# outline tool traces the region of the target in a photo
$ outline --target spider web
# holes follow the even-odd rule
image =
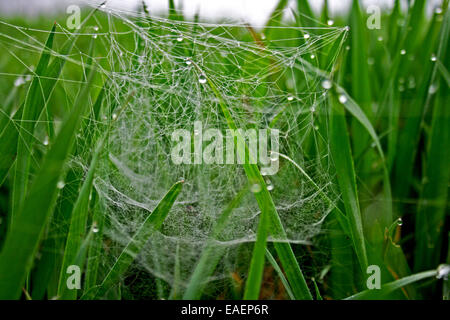
[[[308,244],[313,237],[321,232],[321,224],[334,205],[323,200],[320,192],[325,192],[330,199],[336,200],[337,196],[331,183],[333,173],[326,160],[328,151],[309,158],[305,149],[306,137],[312,137],[313,145],[328,144],[319,127],[325,107],[328,75],[318,67],[318,56],[326,54],[325,47],[337,42],[342,47],[348,29],[327,26],[312,28],[302,28],[285,25],[264,28],[254,28],[244,23],[214,23],[177,21],[148,15],[144,12],[133,12],[101,7],[103,20],[79,33],[80,41],[94,40],[106,54],[92,56],[84,51],[65,57],[72,65],[85,66],[90,62],[105,80],[106,101],[101,120],[105,124],[118,117],[109,134],[105,154],[98,166],[95,188],[104,207],[106,236],[112,241],[104,255],[105,260],[113,261],[130,240],[141,224],[174,182],[185,179],[183,190],[160,230],[153,235],[138,259],[138,266],[173,286],[186,286],[216,222],[225,208],[248,183],[242,166],[225,164],[175,165],[170,159],[173,143],[170,136],[177,129],[193,130],[195,121],[201,121],[204,128],[217,128],[223,132],[228,128],[217,96],[205,82],[206,76],[216,85],[237,126],[245,130],[251,128],[264,129],[275,128],[280,130],[280,153],[290,158],[313,178],[315,186],[305,178],[293,163],[280,158],[280,169],[277,174],[265,178],[287,235],[283,240],[272,236],[268,241],[285,241],[295,244]],[[219,265],[210,281],[226,278],[231,271],[245,270],[250,260],[251,244],[255,239],[260,210],[250,190],[232,213],[225,228],[214,243],[221,255]],[[2,44],[13,55],[19,49],[35,57],[45,46],[34,37],[49,31],[25,29],[19,26],[7,25],[29,38],[22,41],[2,34]],[[27,70],[26,76],[11,72],[0,73],[2,77],[16,76],[15,89],[25,85],[33,75],[33,69],[27,59],[17,57]],[[71,165],[87,172],[90,149],[72,159]],[[83,82],[64,74],[60,80],[69,96],[73,87]],[[37,130],[33,134],[37,141],[45,145],[49,143],[45,134]],[[116,111],[130,96],[132,97],[120,115]],[[61,26],[61,36],[74,33]],[[328,69],[332,69],[335,57],[329,57]],[[77,137],[77,143],[83,142],[83,137]]]

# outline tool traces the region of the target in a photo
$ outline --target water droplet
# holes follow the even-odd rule
[[[102,4],[101,4],[100,8],[102,9],[106,8],[106,4],[104,3]]]
[[[398,90],[401,92],[403,92],[405,89],[404,85],[399,85]]]
[[[191,65],[192,63],[191,59],[190,58],[186,58],[185,61],[186,65]]]
[[[94,28],[94,31],[98,31],[99,29],[99,27],[98,26],[94,26],[93,30]]]
[[[310,37],[311,36],[307,33],[305,33],[303,37],[305,38],[303,39],[309,39]]]
[[[431,58],[429,59],[434,62],[437,61],[437,58],[435,54],[432,54]]]
[[[276,153],[271,151],[270,156],[271,161],[273,162],[278,161],[279,157],[280,156]]]
[[[18,87],[24,84],[25,83],[25,79],[24,78],[20,76],[21,77],[19,77],[15,80],[14,85],[16,87]]]
[[[342,93],[339,97],[339,102],[343,104],[347,102],[347,97],[343,94]]]
[[[268,186],[267,184],[267,190],[270,191],[274,190],[274,185],[273,184],[269,184]]]
[[[380,42],[383,41],[383,37],[381,36],[380,36],[376,39]]]
[[[49,144],[49,138],[50,137],[46,136],[43,141],[43,145],[46,146],[50,145]]]
[[[198,131],[200,130],[194,130],[194,135],[198,136],[200,132]]]
[[[94,233],[98,233],[99,231],[99,226],[98,228],[97,222],[93,222],[92,228],[92,232]]]
[[[330,26],[334,25],[334,21],[330,19],[327,21],[328,26]]]
[[[57,186],[57,188],[61,190],[62,189],[63,189],[65,185],[64,181],[58,181]]]
[[[316,110],[315,106],[311,106],[313,107],[310,107],[310,111],[313,112],[317,111]]]
[[[435,13],[437,14],[441,14],[442,12],[442,8],[438,7],[435,9]]]
[[[200,84],[205,84],[207,81],[207,79],[205,75],[203,74],[200,75],[198,80]]]
[[[438,279],[443,279],[447,281],[448,280],[448,276],[450,273],[450,265],[446,264],[442,264],[438,266],[436,277]]]
[[[348,51],[349,51],[351,47],[347,45],[345,49]]]
[[[403,48],[400,52],[401,55],[405,55],[406,54],[406,50],[404,49]]]
[[[314,59],[315,57],[314,53],[313,55],[312,53],[310,56],[311,59]]]
[[[259,193],[261,190],[261,185],[259,184],[253,184],[250,189],[251,191],[251,192],[255,193]]]
[[[319,126],[317,125],[315,125],[314,128],[314,130],[317,130],[315,131],[319,130]]]
[[[261,33],[261,39],[264,40],[266,39],[266,35],[263,33]]]
[[[31,81],[32,77],[31,75],[26,75],[25,78],[26,83],[27,82]]]
[[[350,27],[348,26],[347,26],[343,29],[347,32],[350,31]]]
[[[429,90],[428,89],[429,94],[435,94],[437,92],[438,88],[439,87],[435,84],[431,84],[433,85],[430,85]]]
[[[294,97],[292,96],[288,96],[287,100],[289,101],[293,101],[294,99]]]
[[[372,57],[369,57],[367,61],[368,65],[374,65],[375,61],[376,60]]]
[[[98,36],[97,34],[93,34],[92,36],[95,40]]]
[[[323,88],[329,90],[327,89],[331,89],[332,85],[332,82],[330,80],[326,79],[327,80],[323,80],[321,84]]]
[[[402,218],[398,218],[397,220],[397,224],[398,226],[402,226],[403,225],[403,221]]]
[[[184,41],[183,40],[183,38],[184,37],[181,36],[177,37],[177,41],[180,42]]]
[[[114,113],[112,115],[112,120],[116,120],[118,116],[116,115],[118,114]]]
[[[261,171],[261,175],[263,176],[267,176],[268,174],[268,170],[266,168],[262,168]]]

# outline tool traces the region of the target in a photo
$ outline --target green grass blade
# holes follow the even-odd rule
[[[364,237],[356,183],[356,177],[353,162],[345,115],[344,108],[337,100],[336,95],[332,94],[330,97],[330,134],[331,154],[336,167],[337,177],[349,223],[354,247],[362,272],[366,271],[368,263]]]
[[[98,144],[93,156],[87,175],[80,190],[71,215],[71,219],[69,231],[67,237],[63,261],[58,289],[58,296],[60,299],[75,300],[77,296],[77,290],[69,290],[66,285],[68,275],[66,272],[68,266],[75,264],[75,260],[81,248],[82,242],[85,236],[87,219],[88,215],[89,198],[91,194],[95,171],[103,146],[103,139]]]
[[[371,79],[369,76],[369,70],[367,62],[367,42],[366,27],[362,15],[359,0],[353,0],[353,3],[350,16],[350,30],[351,48],[350,57],[351,61],[352,89],[352,95],[361,108],[361,110],[370,120],[372,117],[372,106]],[[356,164],[356,169],[360,176],[364,177],[370,174],[370,154],[365,154],[369,138],[368,134],[362,126],[360,122],[356,121],[352,121],[351,125],[353,148],[355,158],[361,157],[361,162]]]
[[[433,115],[427,153],[426,167],[423,176],[422,184],[416,218],[416,228],[415,232],[416,246],[414,259],[415,263],[415,271],[425,270],[440,262],[439,261],[444,234],[444,230],[446,215],[446,210],[448,206],[448,183],[450,179],[450,151],[449,147],[450,143],[450,114],[449,110],[450,100],[450,93],[443,89],[437,95],[434,105]],[[440,86],[444,88],[445,82],[441,78]],[[447,55],[447,64],[450,57],[450,51]]]
[[[382,286],[381,289],[367,290],[358,293],[345,299],[347,300],[369,300],[382,299],[392,292],[415,282],[425,279],[437,276],[437,270],[429,270],[431,271],[426,271],[402,278],[398,280],[388,283]]]
[[[315,27],[316,25],[316,20],[314,20],[315,17],[313,11],[312,11],[308,0],[297,0],[297,6],[298,12],[300,16],[300,21],[301,25],[305,27],[308,26]]]
[[[386,161],[380,140],[374,128],[369,119],[365,114],[360,106],[347,94],[343,88],[338,87],[337,90],[339,94],[339,98],[343,101],[342,104],[348,112],[350,112],[366,131],[369,135],[374,143],[380,157],[382,161],[383,177],[384,198],[383,200],[385,207],[385,211],[383,215],[383,225],[386,227],[390,226],[393,220],[392,197],[391,184],[388,170]],[[335,97],[333,101],[337,102]]]
[[[414,162],[417,156],[418,149],[421,131],[421,124],[430,103],[432,94],[429,91],[429,86],[436,83],[437,76],[437,64],[432,67],[432,63],[428,58],[424,63],[424,74],[415,99],[408,107],[406,121],[399,137],[398,149],[394,171],[394,193],[396,197],[402,200],[408,196],[412,181],[412,177]],[[447,11],[443,20],[441,27],[439,44],[438,46],[437,59],[441,61],[445,61],[445,53],[450,33],[450,18],[449,11]],[[411,19],[415,21],[420,21],[421,14],[418,8]],[[417,28],[414,23],[412,27]],[[421,3],[419,1],[414,3]],[[407,30],[412,33],[413,31]]]
[[[33,79],[26,96],[21,116],[21,123],[19,129],[19,135],[20,139],[18,139],[16,161],[14,173],[14,179],[12,195],[11,210],[11,223],[12,223],[24,200],[27,190],[29,167],[30,167],[31,147],[35,124],[45,106],[45,98],[42,92],[42,88],[41,77],[47,76],[48,70],[47,71],[53,45],[55,32],[56,28],[56,24],[54,24],[48,38],[42,53],[35,72],[36,76]]]
[[[280,278],[281,282],[282,282],[287,293],[291,300],[295,300],[295,297],[286,278],[278,264],[268,249],[266,247],[266,256],[268,260],[277,273]]]
[[[65,57],[70,53],[76,40],[79,35],[75,35],[68,39],[61,50],[61,54],[48,64],[43,78],[35,77],[32,83],[37,80],[38,92],[35,92],[38,100],[29,99],[29,103],[32,104],[42,112],[45,103],[50,97],[61,73],[66,61]],[[4,155],[0,160],[0,185],[3,183],[9,171],[17,156],[18,142],[24,144],[25,140],[18,140],[19,132],[23,131],[26,127],[18,127],[15,122],[21,122],[23,115],[26,101],[25,103],[21,105],[12,118],[7,123],[1,134],[0,139],[2,142],[0,145],[0,154]],[[26,136],[21,135],[21,138],[28,140],[32,138],[32,133],[28,131],[21,132]],[[20,195],[18,195],[15,201],[20,201]],[[34,122],[32,121],[29,125],[34,127]],[[19,184],[16,188],[20,188]],[[38,104],[39,100],[41,104]]]
[[[57,184],[73,144],[76,132],[80,125],[82,117],[88,106],[85,102],[89,92],[90,81],[81,92],[70,114],[63,124],[54,144],[48,152],[40,169],[25,199],[23,208],[20,212],[10,230],[5,241],[3,249],[0,255],[0,274],[9,276],[0,278],[0,299],[16,299],[20,297],[21,287],[27,274],[32,267],[35,253],[37,249],[44,229],[47,223],[58,192]]]
[[[94,211],[92,221],[93,227],[96,227],[98,230],[93,237],[92,241],[89,248],[88,254],[84,288],[85,292],[89,292],[97,283],[98,276],[98,272],[100,263],[103,236],[104,224],[105,219],[104,212],[105,208],[104,207],[103,201],[96,192],[96,201],[93,209]]]
[[[136,233],[121,253],[99,287],[97,288],[94,296],[97,298],[102,298],[112,286],[119,282],[120,278],[129,267],[139,253],[143,248],[154,231],[159,229],[162,225],[169,212],[182,189],[183,181],[181,181],[174,184],[162,199],[152,213],[150,213]]]
[[[271,27],[278,26],[281,22],[281,20],[283,16],[283,11],[287,5],[289,1],[287,0],[279,0],[278,4],[276,6],[269,17],[264,30],[264,34],[267,36],[270,35],[271,29]]]

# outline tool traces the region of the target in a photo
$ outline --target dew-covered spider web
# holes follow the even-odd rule
[[[78,42],[71,54],[66,56],[67,68],[87,67],[96,71],[103,80],[104,100],[98,122],[91,128],[100,133],[114,119],[98,168],[94,184],[106,220],[102,231],[105,235],[102,253],[106,269],[131,239],[141,224],[175,182],[185,180],[183,189],[160,230],[155,232],[137,258],[135,267],[181,290],[186,286],[220,215],[238,193],[247,188],[245,195],[233,211],[221,233],[212,241],[221,254],[216,271],[204,281],[214,280],[219,283],[234,271],[245,275],[250,260],[252,245],[255,240],[260,211],[242,166],[238,164],[174,164],[170,158],[174,143],[170,137],[175,130],[186,129],[194,135],[194,122],[200,121],[204,129],[214,128],[224,132],[229,128],[220,103],[224,102],[238,128],[278,129],[280,133],[279,145],[279,171],[265,179],[286,233],[285,237],[270,236],[269,241],[285,241],[295,245],[309,244],[314,237],[321,232],[322,222],[332,209],[337,198],[332,182],[334,174],[329,159],[326,125],[327,78],[333,70],[337,56],[329,56],[330,48],[343,45],[348,30],[327,25],[312,28],[294,27],[292,22],[268,28],[253,27],[247,24],[190,22],[150,16],[143,11],[129,12],[108,8],[99,8],[99,12],[80,30],[70,31],[62,24],[57,25],[58,36],[65,37],[76,33],[80,42],[94,42],[96,49],[92,52]],[[2,73],[2,78],[16,77],[16,89],[26,85],[28,78],[33,76],[33,68],[27,59],[15,54],[19,49],[36,58],[44,46],[37,36],[48,31],[2,24],[22,34],[26,40],[11,40],[2,33],[1,45],[23,62],[26,73],[10,71]],[[86,79],[78,74],[65,70],[58,83],[66,91],[68,104],[74,99],[78,85]],[[80,135],[76,143],[90,146],[72,158],[71,165],[84,171],[89,170],[90,154],[95,146]],[[49,144],[48,137],[37,128],[34,134],[37,143]],[[218,92],[214,91],[206,79],[213,83]],[[305,177],[305,172],[315,183]]]

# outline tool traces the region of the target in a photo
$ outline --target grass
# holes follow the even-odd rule
[[[333,17],[333,27],[329,26],[330,14],[326,4],[319,13],[312,11],[307,0],[298,0],[296,10],[288,9],[288,1],[280,0],[263,28],[187,23],[182,11],[169,0],[168,22],[150,16],[146,7],[142,8],[145,18],[130,17],[126,23],[95,9],[87,13],[79,33],[72,34],[61,28],[65,17],[56,17],[62,25],[49,23],[50,17],[25,22],[18,17],[0,21],[0,44],[6,52],[0,63],[0,240],[0,275],[0,299],[262,299],[448,299],[448,280],[436,280],[438,265],[449,262],[448,186],[450,177],[449,50],[450,17],[447,0],[443,0],[438,11],[426,15],[426,1],[417,1],[403,11],[398,0],[381,15],[381,30],[366,29],[367,13],[355,0],[346,15]],[[247,162],[210,170],[206,164],[183,167],[186,178],[173,178],[181,169],[169,163],[166,148],[172,129],[186,127],[196,118],[225,129],[269,127],[281,129],[280,172],[269,180],[258,165]],[[305,207],[312,205],[321,231],[296,242],[292,230],[299,225],[312,231]],[[68,290],[67,267],[78,264],[84,273],[81,290]],[[232,243],[232,235],[250,219],[243,213],[252,212],[254,236]],[[379,265],[382,285],[380,290],[367,290],[367,266]],[[237,131],[233,141],[241,160],[250,152],[246,138]],[[145,139],[149,134],[142,123],[151,123],[151,128],[161,134],[163,143],[153,143]],[[15,86],[13,74],[33,75],[29,81]],[[138,155],[124,149],[120,134],[130,140]],[[119,52],[132,54],[115,64],[105,58],[119,56]],[[113,157],[116,151],[128,156],[126,164]],[[126,63],[132,71],[117,80]],[[234,182],[210,189],[216,182],[227,180]],[[301,51],[292,64],[284,59]],[[291,14],[294,21],[283,21],[282,13]],[[172,246],[176,229],[184,231]],[[117,173],[124,171],[128,180],[118,180]],[[143,66],[141,57],[147,57],[151,64]],[[296,201],[286,202],[285,198],[293,194]],[[276,54],[281,46],[286,55]],[[143,109],[148,101],[157,102]],[[310,195],[303,196],[307,185]]]

